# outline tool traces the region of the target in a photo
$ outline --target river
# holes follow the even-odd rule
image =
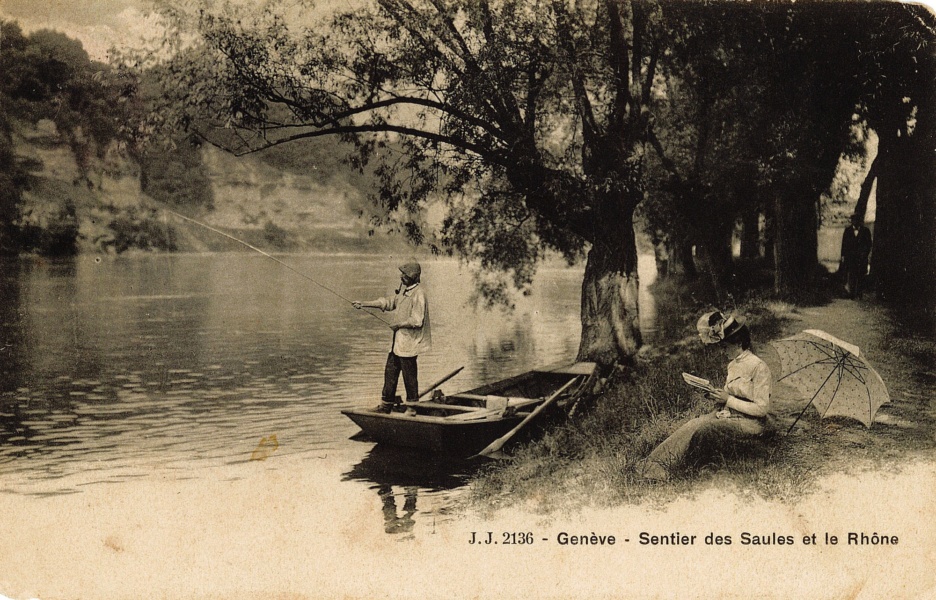
[[[376,405],[390,336],[384,323],[352,308],[345,299],[368,299],[393,292],[399,281],[394,259],[377,256],[279,256],[286,264],[313,279],[316,284],[256,253],[194,255],[83,256],[63,262],[32,259],[4,262],[0,291],[0,316],[3,358],[0,374],[0,491],[20,496],[53,496],[82,493],[90,487],[153,479],[243,478],[258,468],[276,470],[287,464],[315,470],[336,486],[352,486],[335,497],[356,493],[373,495],[374,519],[384,519],[387,534],[410,534],[420,517],[444,518],[472,468],[351,439],[359,430],[340,411],[345,408]],[[474,288],[470,272],[453,259],[424,262],[423,284],[430,300],[434,347],[418,364],[423,386],[464,365],[464,370],[442,388],[454,392],[575,356],[580,336],[579,302],[582,269],[557,265],[541,268],[531,295],[518,298],[514,311],[474,309],[469,301]],[[653,336],[653,298],[643,295],[645,335]]]

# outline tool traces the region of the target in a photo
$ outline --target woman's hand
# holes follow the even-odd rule
[[[728,392],[723,389],[718,389],[713,391],[706,394],[706,397],[714,401],[719,405],[723,405],[727,403],[729,396]]]

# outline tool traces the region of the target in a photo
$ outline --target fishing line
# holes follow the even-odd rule
[[[334,290],[295,268],[264,251],[236,237],[196,220],[164,207],[160,209],[185,220],[202,227],[236,242],[248,248],[257,252],[316,285],[324,290],[353,305],[353,301]],[[364,312],[369,315],[389,326],[391,324],[379,316],[366,310]]]

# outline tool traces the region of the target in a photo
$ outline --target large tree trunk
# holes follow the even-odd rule
[[[879,133],[878,156],[876,160],[880,165],[877,189],[877,203],[871,271],[874,277],[873,281],[879,298],[887,300],[898,294],[907,279],[907,255],[909,251],[908,240],[909,232],[906,228],[909,223],[904,213],[909,206],[909,192],[907,188],[907,149],[901,138],[895,135],[896,131],[889,128]]]
[[[732,241],[733,226],[729,223],[711,224],[704,245],[704,251],[708,266],[715,288],[716,295],[719,302],[723,299],[722,293],[728,290],[734,268],[731,245]]]
[[[677,246],[676,251],[678,259],[678,263],[684,275],[689,278],[694,278],[699,274],[695,262],[694,251],[695,245],[686,237],[675,242]]]
[[[742,228],[740,250],[740,257],[744,259],[757,259],[760,255],[760,240],[759,221],[760,213],[756,210],[748,210],[742,214]]]
[[[642,196],[634,176],[613,190],[591,193],[563,174],[558,174],[536,163],[536,159],[507,172],[515,188],[527,191],[527,204],[555,223],[568,227],[590,243],[582,287],[581,310],[582,329],[578,360],[595,362],[603,367],[629,362],[641,346],[638,313],[638,285],[636,237],[634,230],[634,211]],[[605,158],[603,174],[614,173],[610,165],[618,166],[627,162],[624,158],[616,161]],[[583,206],[595,206],[584,219],[575,209]],[[565,213],[555,212],[557,206],[572,207]],[[618,182],[623,180],[619,173],[615,175]],[[610,178],[593,175],[597,179],[604,180]]]
[[[779,298],[799,299],[808,297],[815,288],[815,281],[818,263],[818,253],[816,196],[812,185],[802,183],[793,188],[789,196],[774,212],[776,221],[774,245],[774,292]]]
[[[932,333],[936,332],[936,246],[933,233],[936,229],[936,195],[932,183],[932,175],[936,170],[932,149],[935,137],[932,123],[924,123],[924,118],[933,120],[933,114],[918,118],[918,124],[913,136],[908,136],[904,130],[899,137],[892,132],[888,135],[880,135],[879,154],[881,161],[877,190],[877,207],[871,269],[879,298],[922,311],[914,311],[914,318],[922,317]]]
[[[632,217],[625,216],[622,222],[607,226],[596,239],[589,251],[583,280],[581,304],[582,331],[578,360],[593,361],[605,366],[631,360],[642,343],[638,315],[638,282],[636,245]]]
[[[936,201],[936,187],[932,184],[936,169],[936,86],[936,56],[931,49],[914,53],[912,70],[904,73],[913,87],[908,95],[896,95],[881,107],[873,126],[879,136],[877,186],[877,206],[872,257],[872,272],[879,296],[894,303],[918,331],[926,330],[936,336]],[[923,11],[916,19],[930,27],[934,21],[931,13]],[[911,108],[915,113],[915,119],[911,117]]]
[[[914,149],[912,160],[914,171],[912,182],[916,211],[914,219],[914,251],[912,255],[911,272],[915,274],[913,284],[908,291],[907,303],[922,307],[922,326],[926,328],[931,336],[936,337],[936,186],[933,181],[936,174],[936,85],[936,57],[931,52],[922,63],[921,69],[924,88],[919,95],[916,129],[911,139]]]

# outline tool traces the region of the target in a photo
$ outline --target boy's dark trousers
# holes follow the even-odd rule
[[[400,373],[402,372],[407,401],[416,401],[418,397],[418,380],[417,357],[401,357],[390,351],[385,368],[385,379],[381,397],[383,403],[394,403]]]

